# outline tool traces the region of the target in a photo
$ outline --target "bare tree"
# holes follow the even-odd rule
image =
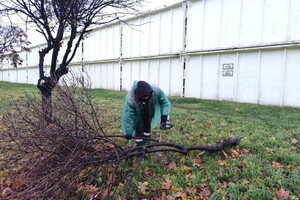
[[[18,50],[23,50],[27,51],[29,50],[27,47],[29,44],[26,33],[19,27],[11,24],[7,25],[2,22],[2,24],[0,21],[0,62],[3,62],[4,59],[7,59],[15,68],[19,65],[21,65],[23,61],[20,57],[18,53]]]
[[[44,111],[46,121],[52,121],[51,97],[52,91],[56,86],[60,78],[64,75],[68,73],[68,66],[74,57],[82,39],[94,26],[108,23],[119,19],[126,14],[135,12],[136,6],[140,5],[142,0],[9,0],[0,0],[0,12],[11,13],[15,13],[24,18],[27,23],[36,26],[38,32],[42,34],[47,45],[39,51],[39,79],[37,85],[41,92],[43,101],[42,107]],[[44,68],[44,63],[45,57],[49,52],[51,57],[50,71],[48,76],[45,75]],[[68,36],[67,46],[64,52],[60,52],[63,40],[65,36]],[[57,63],[59,53],[61,53],[63,58],[59,63]]]

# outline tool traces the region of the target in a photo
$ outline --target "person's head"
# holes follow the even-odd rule
[[[140,99],[143,100],[147,100],[153,91],[151,87],[147,82],[143,81],[139,81],[137,84],[137,87],[135,91],[135,95]]]

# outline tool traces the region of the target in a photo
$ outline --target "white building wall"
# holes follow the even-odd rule
[[[283,105],[300,107],[300,81],[299,77],[300,71],[298,64],[300,60],[300,1],[296,0],[190,0],[180,2],[165,8],[148,12],[119,23],[114,23],[95,29],[82,42],[70,66],[71,72],[90,77],[93,88],[102,88],[114,90],[130,90],[133,80],[144,80],[158,85],[170,96],[179,96],[272,105]],[[38,52],[43,46],[31,48],[31,52],[22,52],[20,56],[26,60],[20,68],[14,69],[7,64],[3,65],[0,71],[0,80],[5,81],[36,84],[38,77]],[[50,67],[50,55],[45,58],[45,66]],[[67,37],[62,47],[67,46]],[[63,59],[61,54],[59,60]]]

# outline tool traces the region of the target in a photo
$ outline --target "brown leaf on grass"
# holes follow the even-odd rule
[[[169,162],[164,161],[164,164],[167,169],[172,169],[176,171],[177,170],[177,166],[175,162],[173,161],[169,163]]]
[[[94,196],[98,199],[97,200],[107,199],[107,197],[108,197],[111,190],[110,185],[112,185],[112,184],[114,180],[114,176],[111,174],[110,174],[107,179],[107,183],[106,186],[102,188],[100,192],[98,192],[97,196]]]
[[[295,138],[292,139],[292,144],[294,144],[298,143],[298,140]]]
[[[178,199],[183,200],[187,200],[187,194],[184,192],[176,192],[174,196],[176,197],[175,200]]]
[[[238,158],[239,156],[239,155],[238,151],[237,151],[233,149],[231,150],[232,152],[233,157]]]
[[[148,184],[150,183],[146,182],[142,182],[144,183],[139,182],[138,188],[138,192],[142,194],[146,194],[145,193],[148,188]]]
[[[277,170],[281,168],[281,167],[280,163],[279,163],[275,161],[272,162],[272,167]]]
[[[225,161],[220,160],[219,159],[218,164],[223,167],[227,167],[228,165],[229,164]]]
[[[198,195],[200,199],[208,199],[211,193],[210,188],[208,187],[199,187],[201,188],[196,188],[197,193],[197,197]]]
[[[93,198],[93,200],[96,194],[99,189],[94,185],[87,185],[84,187],[84,191],[87,195],[87,199]]]
[[[172,186],[172,181],[169,179],[165,179],[165,181],[162,185],[162,188],[160,189],[166,190],[170,190]]]
[[[164,192],[162,192],[161,196],[158,196],[154,197],[154,200],[168,200],[166,196],[166,193]]]
[[[198,121],[195,119],[187,119],[184,121],[194,123]]]
[[[247,161],[248,160],[244,159],[243,158],[242,163],[243,168],[245,168],[249,165],[247,165]]]
[[[210,125],[212,125],[212,121],[211,120],[207,120],[207,123]]]
[[[185,192],[188,196],[192,196],[193,194],[193,188],[192,190],[193,185],[190,183],[188,184],[187,185],[184,191],[185,191]]]
[[[228,154],[226,152],[222,151],[223,154],[226,159],[228,158]]]
[[[4,188],[0,196],[0,199],[2,197],[6,197],[12,193],[12,189],[8,187],[6,188]]]
[[[194,159],[194,160],[193,166],[196,167],[194,166],[199,167],[200,167],[202,163],[202,162],[201,158],[197,157]]]
[[[155,173],[155,169],[154,168],[150,168],[147,170],[146,171],[144,174],[145,177],[147,178],[151,178]]]
[[[244,149],[241,149],[237,150],[239,154],[248,154],[249,152],[249,150],[242,148]]]
[[[287,191],[282,188],[280,188],[276,193],[276,195],[278,198],[289,199],[289,191]]]

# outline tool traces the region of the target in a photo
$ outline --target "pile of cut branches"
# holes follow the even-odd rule
[[[123,143],[119,142],[118,138],[123,138],[122,134],[107,135],[105,131],[114,120],[107,121],[105,116],[109,108],[94,106],[92,102],[91,90],[84,79],[77,79],[71,84],[66,83],[61,86],[57,87],[52,97],[51,107],[53,114],[51,122],[44,120],[44,113],[41,108],[42,107],[40,97],[33,95],[27,95],[14,103],[10,112],[5,115],[1,123],[3,127],[0,130],[0,148],[1,152],[0,167],[3,176],[0,185],[0,198],[5,199],[65,199],[80,198],[101,199],[108,198],[114,192],[114,187],[126,179],[128,172],[124,167],[126,163],[137,161],[136,157],[157,152],[171,151],[185,154],[193,150],[204,150],[212,152],[236,145],[241,141],[237,139],[228,139],[212,146],[191,146],[187,147],[177,144],[151,139],[151,144],[144,147],[129,147]],[[141,152],[139,148],[145,148]]]

